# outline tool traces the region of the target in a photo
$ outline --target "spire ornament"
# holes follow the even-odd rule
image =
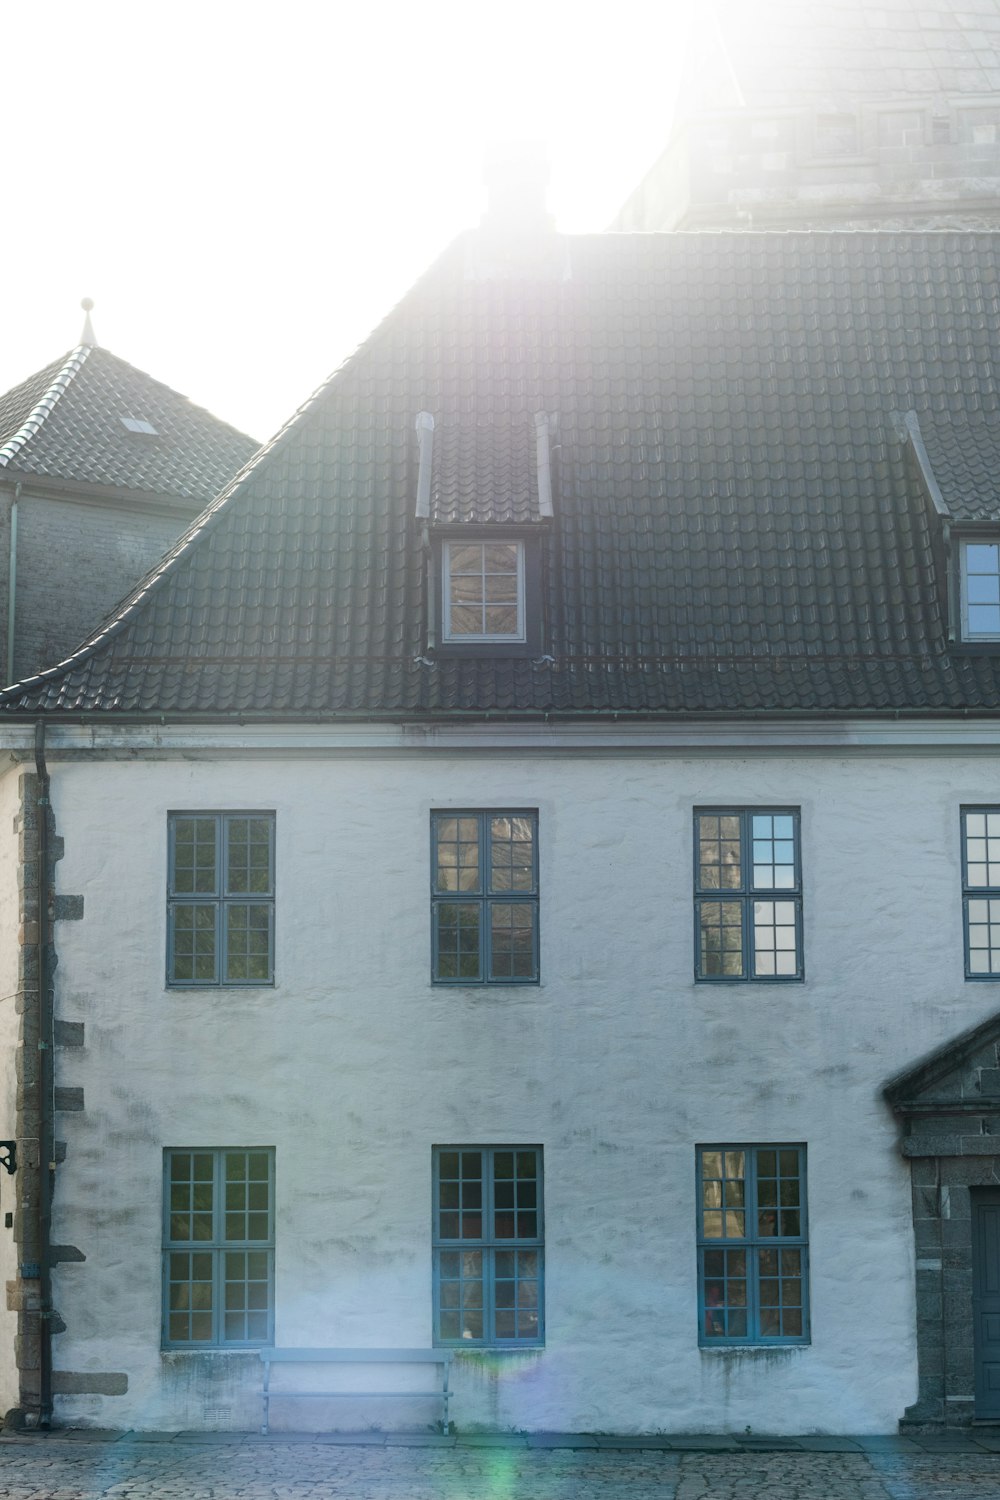
[[[96,347],[97,343],[90,314],[94,306],[94,300],[89,297],[83,297],[80,305],[86,314],[80,341],[81,346]]]

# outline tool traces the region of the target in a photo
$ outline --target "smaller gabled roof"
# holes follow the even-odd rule
[[[917,422],[914,413],[909,413],[907,419],[910,442],[926,486],[939,509],[943,506],[948,517],[957,522],[1000,522],[1000,426],[995,417],[988,420],[953,420],[923,417]]]
[[[530,415],[524,412],[439,424],[435,431],[432,472],[430,518],[433,524],[469,523],[515,525],[541,520],[536,451],[536,424]]]
[[[255,441],[106,349],[84,343],[0,397],[0,472],[52,481],[126,490],[204,503],[226,484],[257,448]]]

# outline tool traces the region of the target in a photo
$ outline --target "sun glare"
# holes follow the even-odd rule
[[[472,5],[433,0],[419,8],[388,0],[365,5],[190,3],[146,8],[105,0],[83,6],[59,0],[43,14],[26,9],[4,21],[11,55],[45,55],[45,71],[14,70],[5,87],[8,117],[31,122],[29,149],[22,153],[22,191],[31,207],[31,232],[7,236],[4,255],[16,296],[7,300],[0,391],[70,348],[80,334],[79,298],[92,295],[98,341],[259,438],[267,437],[382,316],[455,233],[476,223],[483,209],[482,165],[488,142],[519,135],[545,140],[551,165],[550,206],[558,229],[600,231],[665,143],[688,4],[625,0],[610,12],[555,0]]]

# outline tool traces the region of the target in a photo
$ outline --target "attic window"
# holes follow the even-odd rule
[[[127,431],[138,434],[157,436],[157,430],[148,420],[134,417],[121,417],[120,421]]]
[[[970,642],[1000,640],[1000,539],[995,540],[963,541],[961,548],[961,610],[963,639]]]
[[[443,640],[448,643],[525,642],[524,542],[499,540],[485,542],[445,541],[442,547],[443,603]]]

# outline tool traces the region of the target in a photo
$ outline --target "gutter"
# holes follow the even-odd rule
[[[52,1412],[52,1275],[51,1235],[52,1203],[55,1168],[54,1115],[54,1027],[50,943],[49,838],[50,816],[50,779],[45,756],[45,721],[40,719],[35,724],[35,767],[38,780],[37,804],[38,828],[38,916],[37,920],[38,1008],[39,1195],[38,1216],[39,1240],[39,1396],[38,1425],[44,1429],[50,1427]]]

